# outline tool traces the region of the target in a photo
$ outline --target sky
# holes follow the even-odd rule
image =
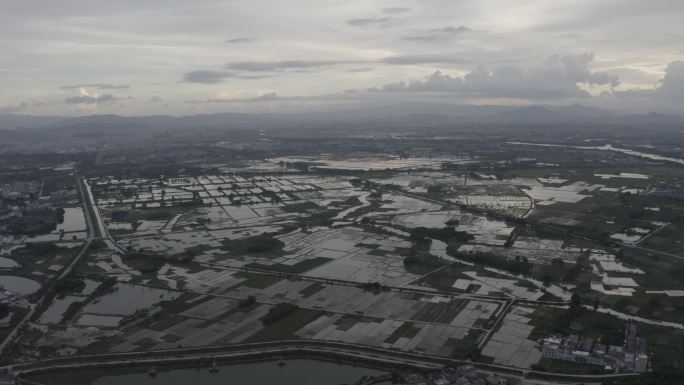
[[[0,113],[67,116],[97,114],[144,115],[180,115],[221,112],[288,112],[363,107],[404,103],[438,103],[512,105],[560,105],[576,103],[628,112],[660,112],[684,114],[684,1],[678,0],[209,0],[0,0]]]

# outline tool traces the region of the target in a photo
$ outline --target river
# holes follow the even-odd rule
[[[198,385],[223,385],[228,384],[251,385],[284,384],[311,385],[328,385],[351,384],[356,382],[364,376],[380,376],[386,372],[366,368],[321,361],[305,359],[295,359],[287,360],[285,367],[280,367],[273,361],[221,366],[218,373],[211,373],[206,369],[188,369],[160,370],[156,377],[151,377],[143,373],[132,374],[106,375],[96,380],[92,385],[127,385],[131,384],[140,385],[152,384],[157,385],[185,385],[189,384]]]
[[[508,142],[509,144],[518,145],[540,146],[545,147],[557,147],[574,148],[592,150],[612,151],[653,160],[670,162],[680,164],[684,164],[684,159],[671,157],[667,157],[655,154],[611,146],[611,144],[607,144],[603,146],[578,146],[555,144],[534,143],[522,142]]]

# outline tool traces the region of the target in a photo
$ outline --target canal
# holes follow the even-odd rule
[[[269,361],[219,366],[218,372],[211,374],[207,367],[197,368],[168,369],[161,366],[156,376],[151,377],[146,373],[137,372],[126,373],[120,369],[114,369],[109,374],[107,369],[98,370],[96,379],[85,382],[78,381],[79,384],[102,385],[185,385],[189,384],[198,385],[223,385],[228,384],[251,385],[292,384],[303,385],[328,385],[355,384],[365,376],[373,376],[378,377],[388,373],[383,371],[344,364],[308,359],[287,359],[284,366],[279,366],[276,361]],[[79,376],[77,370],[64,377],[64,373],[56,373],[41,375],[34,379],[45,385],[60,385],[73,382],[69,380],[65,381],[67,377]],[[89,377],[84,370],[81,379]],[[387,382],[380,385],[391,384]]]

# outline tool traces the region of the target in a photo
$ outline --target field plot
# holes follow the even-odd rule
[[[528,214],[534,205],[533,200],[522,192],[517,186],[506,181],[490,180],[473,180],[472,178],[467,180],[467,185],[462,187],[459,186],[451,187],[454,192],[447,193],[448,201],[458,204],[473,207],[492,212],[499,212],[516,217],[522,217]]]
[[[119,240],[120,245],[129,250],[149,253],[178,254],[199,249],[218,249],[221,241],[247,238],[266,233],[276,233],[283,230],[283,226],[319,213],[351,210],[365,206],[363,201],[368,192],[352,187],[345,178],[289,176],[277,177],[244,177],[233,175],[229,176],[202,176],[195,178],[179,178],[160,181],[152,180],[122,180],[107,178],[91,180],[93,191],[109,229]]]
[[[492,363],[523,368],[529,368],[538,362],[542,357],[541,351],[537,348],[537,341],[528,339],[534,327],[528,323],[532,320],[529,317],[535,310],[517,305],[506,315],[500,327],[492,336],[482,350],[482,356],[494,358]]]
[[[291,265],[316,258],[325,258],[330,262],[306,272],[305,275],[315,277],[344,280],[363,283],[372,282],[378,282],[385,285],[400,286],[415,280],[419,277],[407,272],[403,264],[403,257],[399,254],[402,250],[410,247],[411,243],[396,237],[364,232],[361,228],[346,227],[326,230],[319,230],[309,234],[303,233],[290,234],[286,237],[279,237],[285,244],[284,250],[288,252],[283,263]]]
[[[539,205],[544,206],[551,205],[558,202],[567,203],[576,203],[587,197],[587,193],[597,190],[606,186],[595,184],[591,184],[580,181],[568,185],[557,187],[549,187],[545,186],[541,187],[532,186],[527,189],[522,190]]]
[[[231,286],[220,290],[221,297],[200,296],[182,297],[171,304],[169,308],[179,309],[172,314],[160,313],[144,323],[126,330],[109,349],[118,352],[145,349],[162,349],[183,346],[195,346],[275,339],[300,338],[341,341],[446,356],[450,356],[458,342],[495,315],[501,307],[496,301],[452,300],[446,297],[427,295],[411,295],[392,292],[373,293],[354,287],[321,284],[308,281],[270,280],[267,275],[238,273],[232,275]],[[297,310],[275,323],[264,324],[260,321],[273,307],[273,298],[280,302],[287,302],[297,306]],[[245,298],[252,295],[257,303],[243,308],[239,302],[225,297]]]
[[[522,236],[517,238],[513,245],[509,247],[503,247],[503,242],[494,245],[481,242],[484,244],[466,244],[459,247],[458,252],[473,254],[491,254],[498,255],[507,259],[512,260],[523,258],[532,263],[542,265],[546,265],[550,264],[555,260],[561,260],[572,265],[580,258],[592,251],[589,249],[565,246],[563,240],[557,240]]]
[[[423,157],[408,158],[404,158],[394,155],[358,156],[342,158],[330,155],[325,155],[316,157],[298,157],[294,156],[282,157],[270,159],[271,162],[289,164],[298,163],[308,165],[310,169],[327,170],[347,170],[361,171],[384,170],[434,169],[439,171],[445,163],[458,164],[464,164],[469,161],[465,158],[447,157],[421,158]]]
[[[422,227],[434,229],[441,229],[446,227],[450,221],[453,225],[454,231],[466,232],[474,237],[473,243],[500,246],[504,245],[515,228],[502,221],[481,216],[465,213],[458,210],[449,210],[447,211],[435,211],[397,215],[391,218],[391,224],[397,225],[408,228],[415,228]]]

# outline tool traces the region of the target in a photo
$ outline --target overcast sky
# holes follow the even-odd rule
[[[410,102],[493,104],[582,104],[638,112],[657,111],[683,113],[684,81],[684,0],[667,0],[237,0],[0,0],[0,113],[78,115],[100,113],[129,115],[162,114],[174,115],[228,111],[257,112],[293,111]]]

